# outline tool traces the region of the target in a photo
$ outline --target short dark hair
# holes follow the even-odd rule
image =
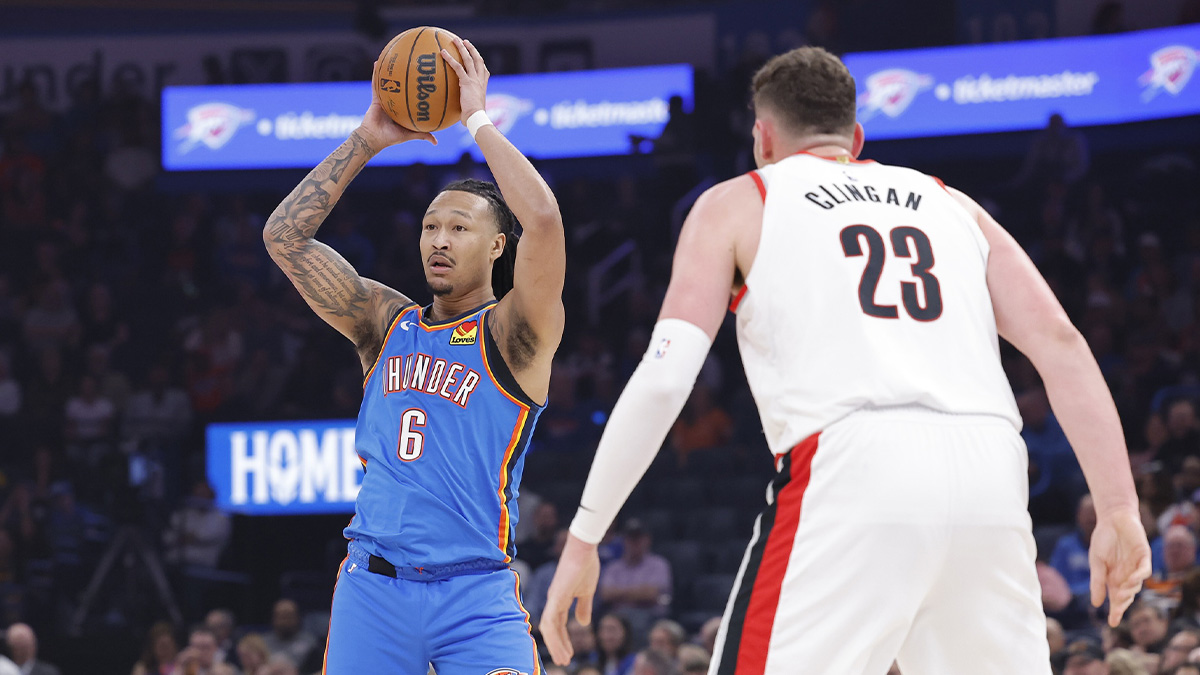
[[[467,178],[453,182],[445,186],[442,191],[461,191],[476,195],[487,200],[497,224],[500,233],[504,234],[506,239],[504,251],[493,265],[492,276],[492,289],[497,299],[501,298],[512,288],[515,265],[515,254],[519,236],[517,230],[519,223],[515,215],[508,206],[498,188],[494,183],[471,178]]]
[[[838,57],[819,47],[801,47],[773,57],[755,73],[752,83],[752,94],[754,107],[768,109],[777,115],[782,123],[793,133],[844,134],[851,130],[856,120],[856,85],[853,77]]]

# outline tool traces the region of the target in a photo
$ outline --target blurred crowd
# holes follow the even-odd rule
[[[0,119],[0,624],[8,627],[6,651],[23,674],[57,672],[39,661],[36,633],[60,652],[49,660],[80,662],[70,640],[115,632],[129,643],[117,650],[138,673],[309,673],[319,671],[329,593],[291,596],[234,611],[215,608],[221,585],[243,583],[263,553],[230,546],[252,523],[215,510],[204,470],[204,427],[212,421],[354,418],[361,397],[360,367],[350,344],[319,321],[271,263],[260,241],[265,217],[300,174],[237,189],[200,177],[185,189],[159,172],[159,110],[146,92],[81,85],[62,113],[46,110],[36,87],[26,83],[17,107]],[[1086,134],[1056,117],[1028,140],[1025,157],[999,161],[1007,175],[953,162],[920,166],[977,197],[1022,242],[1092,346],[1123,419],[1147,529],[1154,544],[1154,577],[1119,629],[1107,629],[1088,601],[1087,550],[1095,517],[1078,464],[1028,360],[1006,346],[1002,359],[1019,401],[1029,450],[1030,502],[1056,665],[1061,673],[1184,673],[1200,642],[1200,416],[1200,196],[1196,138],[1167,147],[1092,152]],[[764,54],[748,52],[725,73],[699,76],[695,113],[673,101],[671,121],[658,139],[631,139],[631,156],[584,171],[566,164],[543,167],[558,197],[569,235],[568,328],[553,370],[549,407],[541,418],[527,464],[518,536],[525,604],[536,621],[603,422],[646,346],[669,271],[673,237],[700,187],[750,168],[746,84]],[[605,563],[593,626],[570,626],[577,659],[564,675],[675,675],[706,670],[720,613],[772,468],[727,326],[662,454],[603,547]],[[452,167],[412,166],[364,173],[318,234],[365,274],[427,302],[417,249],[419,217],[440,186],[459,177],[488,175],[467,157]],[[100,576],[107,555],[130,549],[150,561],[145,579]],[[318,559],[286,561],[294,570],[321,571],[317,587],[332,589],[334,565]],[[598,282],[621,289],[610,297],[596,294],[595,271],[619,253],[622,264]],[[153,582],[157,566],[180,611],[174,618]],[[337,549],[340,527],[319,534]]]

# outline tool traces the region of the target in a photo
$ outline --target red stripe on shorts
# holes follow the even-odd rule
[[[762,675],[765,670],[770,641],[784,578],[786,573],[799,523],[803,497],[810,480],[812,459],[817,449],[820,432],[805,439],[791,450],[791,473],[789,483],[776,497],[776,519],[769,535],[755,580],[745,618],[738,650],[737,675]]]

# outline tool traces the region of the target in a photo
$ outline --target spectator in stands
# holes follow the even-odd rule
[[[217,567],[220,556],[229,541],[231,529],[229,516],[216,509],[214,502],[214,494],[207,481],[201,480],[193,484],[190,498],[171,515],[167,530],[162,534],[166,549],[165,561],[174,564],[212,569]]]
[[[535,570],[544,564],[557,558],[553,550],[559,537],[560,524],[557,506],[553,502],[545,501],[537,505],[533,513],[534,531],[530,539],[522,544],[520,556],[529,566]]]
[[[673,660],[655,649],[644,649],[636,655],[632,671],[632,675],[680,675]]]
[[[1170,671],[1170,675],[1200,675],[1200,662],[1195,661],[1194,661],[1177,666],[1174,671]]]
[[[1189,398],[1181,398],[1171,402],[1167,408],[1165,421],[1169,437],[1159,450],[1158,457],[1172,472],[1179,470],[1187,456],[1200,455],[1200,422],[1197,418],[1195,403]]]
[[[1088,551],[1091,537],[1096,525],[1096,513],[1091,495],[1086,495],[1079,500],[1076,512],[1076,530],[1061,537],[1055,547],[1051,557],[1051,564],[1066,581],[1073,595],[1085,599],[1090,595],[1090,571],[1088,561]]]
[[[680,647],[686,638],[686,634],[681,624],[669,619],[663,619],[654,624],[649,633],[649,648],[658,651],[673,661],[678,661]]]
[[[1047,613],[1051,614],[1065,610],[1071,603],[1073,596],[1070,588],[1063,577],[1054,567],[1040,560],[1036,560],[1036,569],[1040,586],[1043,606]]]
[[[217,643],[217,661],[230,663],[237,665],[239,661],[233,634],[235,627],[235,618],[231,610],[225,609],[213,609],[206,615],[204,624],[215,636]]]
[[[73,347],[79,343],[80,327],[78,316],[70,301],[69,286],[65,280],[59,279],[45,285],[39,296],[38,302],[25,313],[23,329],[26,342],[30,347],[59,349]]]
[[[1154,605],[1138,600],[1126,613],[1130,634],[1135,648],[1148,653],[1160,654],[1166,642],[1168,623],[1165,613]]]
[[[1065,646],[1065,634],[1062,625],[1055,618],[1047,617],[1047,640],[1050,652],[1052,656],[1062,650]]]
[[[594,624],[586,626],[582,625],[573,616],[568,620],[567,629],[573,652],[571,667],[572,671],[577,671],[586,666],[594,666],[599,664],[601,660],[600,654],[597,649],[596,628]]]
[[[670,608],[672,585],[671,564],[664,558],[651,552],[651,534],[639,520],[632,519],[623,527],[624,550],[621,558],[611,563],[603,570],[598,586],[599,599],[608,610],[620,614],[632,624],[640,635],[648,627],[652,619],[663,617]]]
[[[299,675],[299,669],[288,657],[281,655],[275,655],[261,671],[261,675]]]
[[[682,467],[687,464],[689,454],[695,451],[723,446],[730,440],[733,430],[733,423],[729,414],[719,407],[713,399],[712,392],[708,387],[698,383],[673,427],[670,434],[671,445],[676,454],[678,464]]]
[[[238,642],[236,652],[244,675],[260,675],[264,672],[271,657],[270,651],[262,636],[253,633],[245,636]]]
[[[1183,630],[1175,634],[1167,643],[1162,653],[1162,659],[1159,665],[1159,672],[1168,673],[1187,661],[1188,657],[1193,650],[1200,646],[1200,633],[1190,630]]]
[[[165,365],[155,365],[150,369],[144,386],[131,395],[125,413],[123,427],[123,438],[138,442],[151,442],[174,446],[190,427],[193,412],[187,394],[181,389],[171,385],[169,371]]]
[[[101,394],[96,380],[91,375],[86,375],[81,378],[78,391],[66,403],[64,417],[66,425],[65,432],[68,443],[68,456],[75,462],[81,462],[89,468],[94,469],[97,465],[101,456],[106,452],[115,427],[116,408],[113,402]]]
[[[1117,649],[1108,653],[1104,661],[1108,675],[1149,675],[1160,672],[1157,666],[1158,655],[1139,653],[1125,649]]]
[[[599,665],[603,675],[627,675],[631,672],[635,656],[631,650],[632,637],[629,623],[620,615],[613,613],[607,613],[600,619],[597,629],[597,643],[599,648],[600,660]]]
[[[1197,544],[1196,537],[1188,527],[1181,525],[1172,525],[1163,536],[1163,545],[1165,569],[1146,580],[1145,587],[1147,594],[1153,597],[1167,600],[1167,604],[1173,606],[1179,601],[1182,583],[1190,571],[1196,568]]]
[[[132,669],[131,675],[174,675],[176,659],[178,655],[178,648],[173,629],[169,623],[159,621],[149,630],[141,658]]]
[[[1193,568],[1184,578],[1180,586],[1180,597],[1179,604],[1172,610],[1171,630],[1200,630],[1200,569]]]
[[[1087,142],[1082,134],[1069,128],[1061,114],[1055,113],[1050,116],[1047,127],[1034,136],[1022,166],[1012,182],[1014,186],[1043,186],[1055,183],[1070,185],[1083,178],[1089,167],[1089,155]]]
[[[218,663],[216,636],[207,627],[197,626],[190,632],[188,647],[180,652],[176,660],[178,671],[181,675],[213,675],[214,666]]]
[[[299,607],[292,599],[281,599],[275,603],[272,615],[272,631],[264,636],[264,640],[273,657],[283,656],[298,668],[305,664],[317,648],[316,638],[301,627]]]
[[[539,620],[547,598],[549,586],[557,569],[558,560],[567,539],[568,530],[564,528],[557,531],[554,543],[549,552],[549,559],[536,568],[528,577],[530,581],[524,587],[523,600],[526,610],[530,615],[531,624],[535,625]],[[539,506],[546,506],[545,502]]]
[[[1109,675],[1109,670],[1105,662],[1105,652],[1098,644],[1085,640],[1079,640],[1071,644],[1063,651],[1059,653],[1056,663],[1056,671],[1064,675]]]
[[[704,625],[700,626],[700,632],[696,634],[696,642],[711,655],[717,644],[717,634],[721,629],[721,617],[715,616],[704,623]]]
[[[676,663],[678,671],[683,675],[705,675],[709,670],[711,654],[702,647],[694,644],[684,644],[680,646]]]
[[[7,439],[13,439],[18,432],[17,425],[17,415],[22,405],[22,390],[20,382],[12,376],[10,357],[0,350],[0,437]]]
[[[21,670],[22,675],[59,675],[60,671],[57,667],[37,658],[38,650],[37,637],[31,627],[23,623],[16,623],[7,628],[6,639],[13,660]]]
[[[111,401],[117,413],[121,412],[128,401],[130,390],[130,385],[127,375],[111,368],[110,349],[96,343],[87,349],[87,374],[95,380],[100,396]]]
[[[1069,522],[1072,508],[1086,489],[1081,470],[1070,445],[1052,412],[1044,388],[1037,386],[1023,392],[1016,399],[1024,425],[1021,434],[1026,443],[1029,459],[1030,487],[1030,513],[1042,522]]]

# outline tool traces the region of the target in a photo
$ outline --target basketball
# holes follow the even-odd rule
[[[459,79],[453,69],[447,66],[440,53],[443,48],[461,62],[461,57],[453,41],[457,38],[453,33],[437,27],[423,26],[406,30],[391,40],[382,51],[373,83],[385,113],[395,122],[408,129],[423,132],[440,131],[458,122],[461,115]]]

